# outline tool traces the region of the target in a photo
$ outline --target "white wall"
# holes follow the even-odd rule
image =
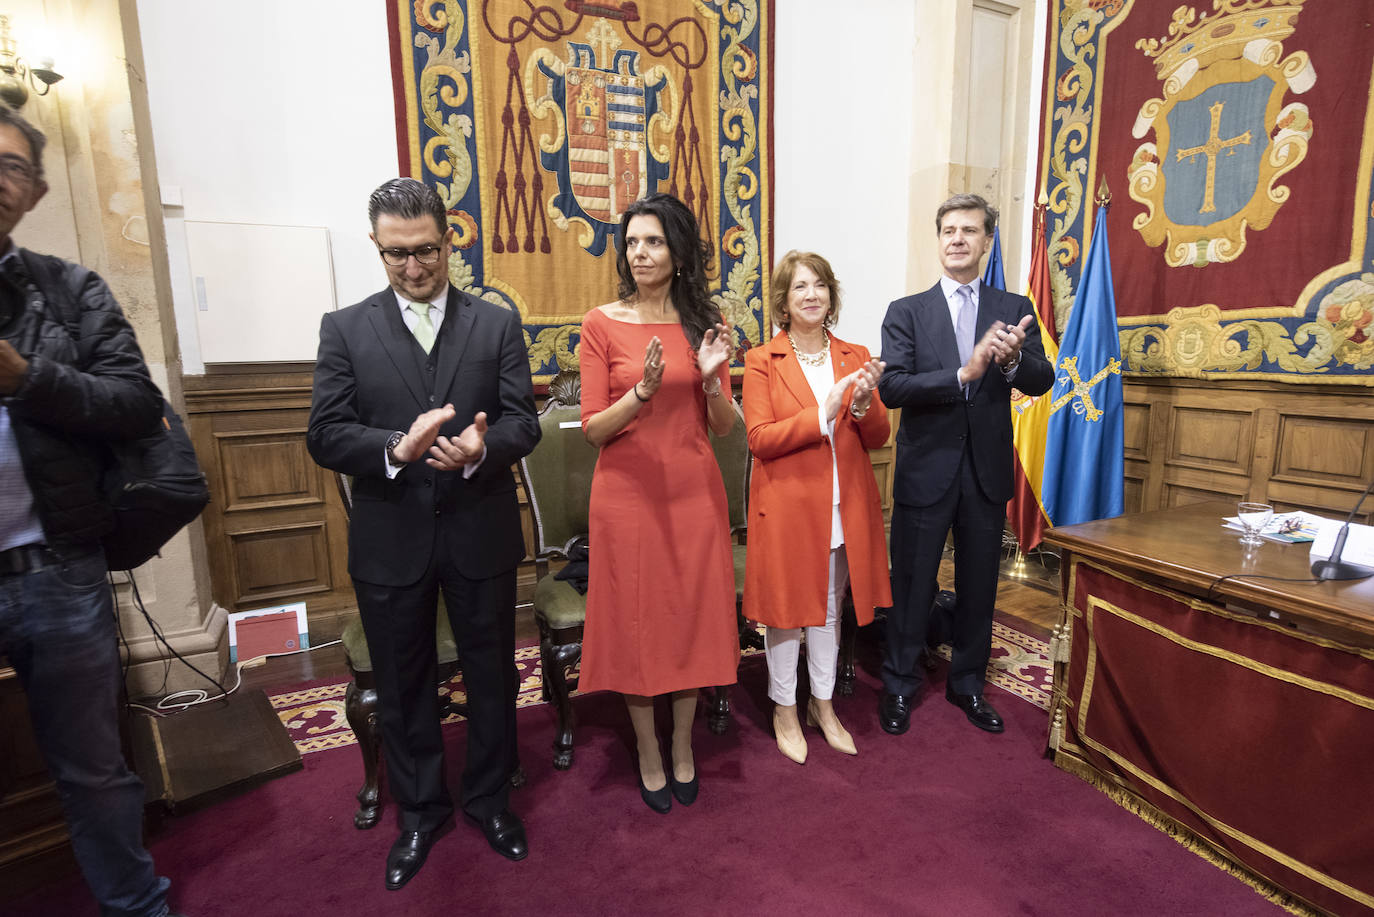
[[[325,308],[353,303],[383,285],[385,279],[366,233],[365,201],[372,188],[398,171],[385,5],[371,0],[336,0],[324,13],[315,5],[244,0],[230,6],[205,0],[138,0],[185,372],[203,372],[183,220],[326,227],[331,237],[336,304],[283,303],[283,308]],[[878,351],[882,319],[889,301],[930,284],[938,272],[929,215],[945,194],[952,160],[951,99],[960,89],[952,40],[967,0],[850,0],[839,15],[834,0],[787,0],[776,4],[774,82],[774,257],[792,248],[817,251],[830,260],[844,289],[845,308],[836,333]],[[1013,290],[1024,286],[1024,262],[1008,266]],[[1035,0],[1037,37],[1043,26],[1044,0]],[[1024,117],[1038,131],[1039,105],[1032,104]]]
[[[774,191],[774,257],[794,248],[818,252],[830,262],[842,287],[844,307],[835,333],[879,352],[881,324],[889,302],[907,293],[908,212],[907,181],[913,125],[905,113],[912,110],[916,83],[914,74],[915,6],[908,0],[849,0],[840,15],[833,0],[786,0],[775,6]]]
[[[336,303],[282,303],[282,308],[326,309],[350,304],[385,286],[385,276],[367,235],[366,198],[378,184],[399,173],[385,4],[370,0],[337,0],[327,5],[261,0],[237,0],[232,4],[207,0],[138,0],[157,162],[165,213],[176,310],[185,373],[203,373],[195,317],[195,297],[187,261],[183,220],[325,227],[330,233]],[[263,334],[264,328],[244,328],[245,335]]]

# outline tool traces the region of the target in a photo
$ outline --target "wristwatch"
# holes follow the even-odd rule
[[[393,465],[404,465],[406,463],[395,456],[394,450],[401,442],[404,438],[404,433],[397,431],[391,434],[386,443],[385,452],[387,460]]]

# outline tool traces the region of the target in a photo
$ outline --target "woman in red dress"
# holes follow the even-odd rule
[[[672,195],[654,194],[628,207],[617,235],[620,299],[589,311],[583,319],[579,356],[582,381],[582,426],[587,440],[600,448],[591,493],[587,607],[580,685],[584,691],[611,690],[623,693],[636,736],[641,796],[654,811],[669,812],[674,797],[685,806],[695,801],[699,784],[690,741],[699,687],[734,683],[738,658],[734,579],[725,491],[706,431],[727,434],[738,416],[728,392],[732,333],[708,297],[705,275],[710,257],[692,213]],[[670,693],[673,719],[670,768],[665,770],[654,722],[654,696]]]

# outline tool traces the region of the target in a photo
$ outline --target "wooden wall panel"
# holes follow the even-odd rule
[[[1292,415],[1284,415],[1279,418],[1275,478],[1299,483],[1356,487],[1366,484],[1374,464],[1374,428],[1368,420]]]
[[[309,366],[228,370],[184,379],[188,419],[195,447],[210,481],[212,500],[203,516],[214,600],[232,612],[305,600],[311,635],[316,642],[336,638],[356,606],[347,569],[347,520],[331,474],[316,466],[304,446],[312,383]]]
[[[1126,381],[1126,508],[1128,512],[1177,506],[1207,500],[1271,502],[1278,510],[1303,509],[1328,516],[1345,516],[1374,474],[1374,391],[1353,387],[1287,385],[1264,382],[1219,382],[1131,377]],[[1374,506],[1367,506],[1360,515],[1366,522],[1374,518]]]
[[[277,604],[287,599],[296,600],[304,596],[329,592],[333,584],[329,563],[329,542],[327,526],[323,522],[276,526],[271,528],[230,533],[233,582],[237,590],[235,604]]]
[[[1179,406],[1173,411],[1167,460],[1171,465],[1247,473],[1253,439],[1253,416],[1248,412],[1230,411],[1214,405],[1197,407]]]
[[[1128,403],[1124,405],[1124,455],[1127,460],[1135,459],[1148,460],[1151,431],[1152,404]]]
[[[301,429],[256,432],[246,431],[216,433],[217,460],[224,473],[225,495],[224,512],[235,512],[269,507],[312,504],[319,505],[324,502],[321,471],[309,456]]]

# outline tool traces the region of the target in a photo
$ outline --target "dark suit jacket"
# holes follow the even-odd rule
[[[996,364],[990,365],[983,378],[972,383],[973,393],[967,403],[956,378],[960,363],[954,328],[945,297],[938,282],[932,289],[891,302],[882,327],[882,358],[887,365],[878,387],[884,404],[903,409],[897,439],[894,500],[912,506],[929,506],[946,493],[956,477],[967,437],[979,485],[989,501],[1003,502],[1011,498],[1013,451],[1009,384]],[[1033,310],[1028,298],[980,285],[975,340],[979,340],[996,319],[1013,326]],[[1053,385],[1053,368],[1045,358],[1037,323],[1032,323],[1021,352],[1021,361],[1014,380],[1015,387],[1030,395],[1041,395]]]
[[[468,579],[484,579],[514,569],[525,553],[511,464],[531,451],[540,437],[523,334],[518,314],[450,288],[444,321],[439,329],[432,401],[411,335],[403,321],[393,291],[388,288],[355,305],[323,316],[306,445],[318,464],[353,476],[353,505],[350,527],[349,572],[354,579],[383,586],[405,587],[418,581],[428,566],[438,525],[446,525],[446,541],[459,546],[455,563]],[[393,431],[406,431],[421,412],[450,402],[456,407],[456,417],[441,429],[441,435],[457,436],[481,410],[487,412],[486,459],[469,480],[459,472],[440,472],[420,460],[405,466],[393,480],[385,476],[384,446]]]

